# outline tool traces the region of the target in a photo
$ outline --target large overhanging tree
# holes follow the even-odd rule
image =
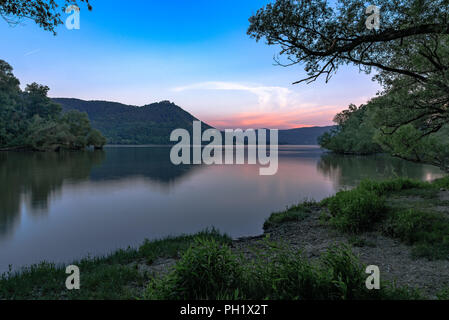
[[[327,82],[340,66],[351,64],[368,73],[377,70],[376,79],[384,86],[383,99],[378,100],[376,105],[382,105],[385,112],[383,119],[380,123],[387,134],[393,134],[403,125],[412,124],[422,131],[422,137],[441,129],[449,120],[449,0],[375,0],[368,2],[357,0],[337,0],[332,4],[324,0],[279,0],[260,9],[251,19],[248,34],[257,40],[265,39],[269,45],[277,45],[281,49],[275,61],[284,67],[303,63],[307,76],[293,83],[311,82],[323,76]],[[380,25],[378,29],[367,29],[366,22],[369,16],[365,10],[370,5],[376,5],[380,10]]]
[[[90,11],[92,8],[88,0],[64,0],[60,1],[50,0],[0,0],[0,15],[9,25],[14,25],[25,19],[30,19],[36,22],[41,27],[46,30],[56,33],[55,28],[64,22],[61,19],[61,13],[65,7],[72,5],[77,5],[84,2]],[[59,7],[58,4],[63,3],[62,11]]]

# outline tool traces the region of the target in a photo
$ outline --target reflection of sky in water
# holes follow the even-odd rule
[[[332,194],[340,188],[352,187],[362,179],[367,177],[379,179],[395,176],[403,176],[425,180],[431,180],[442,175],[437,168],[383,156],[363,157],[353,157],[324,154],[316,148],[281,146],[278,174],[271,176],[260,176],[258,165],[172,166],[168,160],[169,148],[109,148],[103,153],[61,157],[41,155],[37,158],[26,154],[11,154],[0,162],[0,175],[4,183],[0,193],[1,200],[0,205],[0,271],[5,271],[10,263],[16,266],[47,260],[61,262],[92,254],[104,254],[120,247],[140,244],[146,237],[151,239],[194,232],[213,226],[234,237],[261,234],[264,220],[274,211],[282,210],[287,206],[308,198],[319,200]]]

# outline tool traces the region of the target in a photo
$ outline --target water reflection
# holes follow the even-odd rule
[[[171,188],[177,181],[188,175],[190,171],[202,167],[185,165],[175,166],[169,160],[169,148],[162,147],[146,148],[126,148],[118,147],[108,149],[104,151],[98,150],[94,151],[50,153],[8,152],[0,152],[0,238],[11,234],[15,227],[19,223],[20,213],[25,205],[26,212],[35,216],[44,216],[48,214],[51,201],[57,197],[64,183],[73,185],[89,180],[94,181],[119,180],[140,177],[145,178],[148,183],[153,183],[162,190]]]
[[[321,199],[330,195],[342,188],[352,187],[365,178],[383,179],[398,176],[427,180],[444,175],[437,168],[396,159],[384,155],[368,157],[342,156],[324,153],[319,148],[300,146],[281,146],[279,154],[279,170],[275,176],[260,176],[258,165],[173,166],[169,160],[170,147],[113,147],[100,151],[69,153],[0,153],[0,273],[7,270],[9,263],[17,267],[46,260],[58,262],[66,262],[91,254],[103,254],[120,247],[139,244],[146,238],[152,239],[184,233],[193,233],[212,225],[234,237],[260,234],[264,220],[273,212],[280,210],[305,198]]]
[[[49,202],[50,198],[56,195],[63,185],[64,181],[69,180],[74,182],[88,180],[91,171],[94,166],[101,164],[105,157],[104,151],[96,151],[94,152],[54,153],[0,152],[0,237],[10,233],[18,222],[19,216],[23,205],[27,205],[27,211],[32,215],[44,215],[48,212]]]
[[[336,190],[346,188],[350,188],[358,184],[364,179],[372,179],[379,180],[398,177],[405,177],[425,181],[430,181],[443,176],[443,173],[435,167],[406,161],[383,154],[378,155],[366,156],[341,155],[329,153],[324,153],[321,157],[317,165],[318,170],[328,177],[333,183]]]

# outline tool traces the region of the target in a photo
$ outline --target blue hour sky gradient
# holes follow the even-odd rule
[[[290,128],[317,125],[330,125],[334,115],[352,103],[359,104],[365,102],[379,90],[378,85],[371,81],[371,76],[359,73],[357,67],[346,67],[341,69],[327,85],[323,79],[311,84],[290,84],[306,75],[300,65],[287,68],[274,65],[273,57],[277,52],[277,48],[268,46],[262,41],[257,43],[246,34],[248,18],[269,1],[261,0],[195,0],[189,1],[135,0],[129,1],[107,0],[90,0],[94,10],[90,12],[81,6],[81,30],[68,30],[63,26],[58,27],[56,36],[36,26],[34,22],[25,20],[20,25],[12,27],[0,19],[0,58],[11,64],[23,87],[28,83],[36,82],[50,86],[50,97],[71,97],[90,100],[108,100],[139,106],[162,100],[171,100],[200,119],[219,128]],[[69,15],[63,14],[63,21]]]

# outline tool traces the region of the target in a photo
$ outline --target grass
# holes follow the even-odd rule
[[[231,251],[229,247],[213,240],[207,240],[199,239],[185,252],[180,260],[175,266],[174,271],[161,280],[155,278],[149,285],[145,297],[153,300],[157,299],[170,300],[203,299],[218,299],[218,298],[232,295],[239,286],[243,270],[236,256]]]
[[[107,256],[94,258],[87,258],[70,263],[79,267],[81,274],[81,290],[74,290],[70,291],[65,288],[65,281],[68,276],[65,272],[65,266],[43,262],[15,272],[10,271],[0,276],[0,300],[5,299],[133,299],[142,295],[143,290],[153,275],[139,272],[136,262],[150,264],[158,258],[179,258],[184,251],[188,250],[191,244],[199,240],[206,240],[224,244],[228,244],[232,241],[228,236],[220,234],[217,230],[213,229],[200,232],[193,235],[185,235],[177,237],[171,237],[154,241],[145,241],[143,245],[136,249],[132,248],[117,251]]]
[[[380,290],[367,290],[365,284],[366,275],[364,272],[365,268],[346,246],[333,246],[316,263],[304,258],[301,252],[294,252],[283,246],[275,243],[266,242],[266,247],[262,252],[258,252],[253,260],[248,260],[235,255],[226,244],[219,244],[214,241],[198,241],[185,252],[171,273],[162,278],[155,279],[149,284],[144,297],[148,299],[181,299],[186,300],[221,299],[317,300],[354,300],[377,299],[418,299],[423,298],[419,292],[406,288],[396,288],[384,282]]]
[[[386,208],[385,199],[383,196],[378,195],[374,192],[361,188],[357,188],[352,190],[339,192],[327,202],[329,211],[331,216],[329,220],[329,224],[340,231],[351,233],[359,233],[373,229],[374,225],[385,215]]]
[[[447,287],[443,289],[437,293],[437,298],[440,300],[449,300],[449,287]]]
[[[264,222],[263,229],[266,230],[280,225],[285,222],[294,221],[301,221],[305,219],[314,209],[319,208],[318,204],[314,201],[309,200],[305,200],[304,202],[297,205],[292,206],[288,208],[284,211],[271,214],[269,218]]]
[[[353,246],[361,247],[375,245],[358,236],[367,231],[379,231],[388,236],[396,238],[409,245],[413,246],[412,254],[416,257],[424,257],[431,260],[440,259],[449,259],[449,216],[441,212],[441,208],[449,207],[449,201],[444,201],[439,199],[440,190],[449,190],[449,176],[430,183],[401,178],[382,181],[364,180],[355,189],[342,191],[318,203],[309,201],[293,206],[282,212],[273,213],[264,223],[264,230],[277,226],[289,221],[300,221],[306,218],[311,212],[321,210],[321,221],[341,232],[349,234],[349,243]]]
[[[441,189],[449,188],[449,176],[430,183],[406,179],[394,179],[380,182],[369,180],[362,181],[359,186],[352,190],[339,192],[334,196],[324,200],[321,204],[328,208],[330,215],[326,220],[329,225],[340,231],[352,234],[356,234],[375,229],[380,230],[386,235],[399,239],[405,243],[413,246],[412,252],[415,257],[424,257],[431,260],[440,259],[449,259],[449,216],[435,210],[438,206],[447,206],[447,203],[438,199],[438,195]],[[353,241],[355,246],[360,245],[357,241]]]
[[[397,238],[410,245],[414,245],[413,254],[418,257],[425,257],[431,260],[440,259],[449,259],[449,220],[443,214],[439,213],[419,211],[412,209],[392,213],[383,226],[383,232],[388,235]]]

